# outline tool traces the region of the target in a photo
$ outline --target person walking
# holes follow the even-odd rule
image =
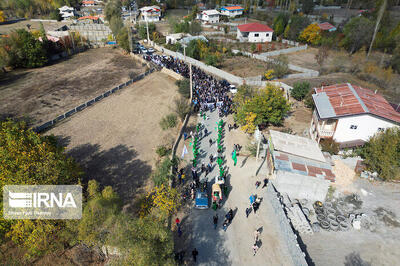
[[[251,206],[250,208],[246,208],[246,218],[248,218],[249,214],[250,214],[252,209],[251,210]]]
[[[262,188],[267,187],[268,181],[268,179],[266,178],[262,181],[264,181],[264,183],[262,187]]]
[[[252,206],[253,206],[254,213],[256,214],[257,211],[259,207],[259,203],[257,202],[253,202]]]
[[[194,248],[192,252],[192,256],[195,263],[197,260],[197,258],[198,252],[196,248]]]
[[[252,245],[253,252],[253,256],[255,256],[259,248],[258,249],[257,243],[254,243],[253,247]]]
[[[185,182],[185,174],[184,172],[181,176],[182,183],[184,186]]]
[[[213,219],[214,229],[218,228],[217,227],[218,221],[218,216],[217,213],[214,217],[213,215]]]
[[[210,137],[209,142],[210,148],[212,146],[213,142],[211,138]]]
[[[229,219],[228,217],[229,224],[230,223],[231,223],[233,219],[233,211],[231,208],[228,212]]]
[[[175,221],[176,222],[176,226],[179,227],[180,227],[180,219],[177,217]]]
[[[206,170],[205,164],[206,163],[202,162],[201,169],[201,173],[205,172]]]
[[[204,135],[205,133],[204,137],[207,137],[208,133],[208,131],[206,127],[204,130]]]
[[[228,221],[229,220],[225,219],[223,225],[223,230],[226,232],[228,225]]]
[[[260,233],[258,230],[255,230],[254,233],[254,241],[257,243],[259,239]]]

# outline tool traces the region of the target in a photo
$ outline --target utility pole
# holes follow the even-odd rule
[[[185,44],[182,45],[184,49],[184,61],[186,61],[186,49],[187,45]]]
[[[380,22],[384,13],[386,8],[387,0],[384,0],[380,8],[377,19],[374,32],[373,35],[370,45],[367,55],[367,60],[372,50],[373,45],[376,35],[378,31]]]
[[[131,15],[131,7],[129,7],[130,17],[128,25],[128,34],[129,42],[130,52],[133,52],[132,35],[131,37],[132,31],[131,22],[132,24]]]
[[[149,34],[148,21],[146,16],[146,23],[147,37],[147,43],[149,44],[150,41]]]

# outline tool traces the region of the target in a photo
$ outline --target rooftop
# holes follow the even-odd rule
[[[321,151],[316,141],[304,137],[293,135],[272,130],[270,130],[270,135],[274,150],[301,157],[308,159],[325,163],[326,160]]]
[[[327,22],[323,22],[325,23],[318,24],[319,28],[322,30],[327,30],[336,29],[336,27],[331,24]]]
[[[218,11],[214,9],[212,10],[205,10],[201,12],[210,16],[211,15],[219,15],[220,14],[219,11]]]
[[[273,32],[273,28],[272,30],[269,26],[263,24],[257,23],[249,23],[247,24],[243,24],[238,26],[238,29],[242,32]]]
[[[244,9],[244,8],[240,6],[225,6],[220,9],[231,11],[245,10]]]
[[[347,83],[343,84],[338,84],[314,89],[316,93],[312,95],[320,118],[324,119],[363,114],[370,114],[387,119],[396,123],[400,123],[400,113],[396,112],[383,96],[372,91],[361,87]]]
[[[145,12],[160,12],[161,10],[159,6],[146,6],[141,8],[140,7],[140,11]]]
[[[100,18],[96,16],[84,16],[79,18],[78,19],[78,20],[82,20],[86,19],[97,20]]]

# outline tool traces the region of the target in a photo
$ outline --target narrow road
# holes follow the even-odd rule
[[[261,186],[256,191],[255,184],[256,180],[263,181],[261,177],[254,177],[256,163],[254,158],[238,157],[237,166],[233,166],[231,155],[233,144],[229,140],[229,133],[225,124],[225,132],[223,140],[224,152],[228,169],[227,176],[227,182],[231,188],[228,198],[223,200],[223,207],[216,211],[212,209],[202,210],[192,209],[187,220],[190,225],[189,237],[191,241],[187,251],[191,251],[195,247],[199,253],[197,260],[197,265],[293,265],[278,232],[278,225],[274,218],[272,208],[267,200],[262,202],[259,210],[256,214],[252,213],[246,219],[245,210],[249,205],[249,196],[253,193],[263,198]],[[220,119],[217,111],[205,113],[210,118],[204,121],[201,116],[198,121],[205,125],[210,133],[207,137],[203,137],[200,143],[200,155],[199,166],[203,161],[206,165],[209,161],[209,154],[217,154],[217,124]],[[204,173],[199,180],[209,182],[209,197],[211,193],[211,186],[219,173],[218,166],[215,162],[212,171],[206,178]],[[256,255],[253,256],[252,246],[254,242],[254,232],[257,228],[261,230],[261,246]],[[231,207],[235,213],[232,223],[225,233],[222,227],[225,216]],[[216,231],[213,226],[213,216],[218,213],[218,226]],[[214,143],[210,148],[209,141],[210,137]]]

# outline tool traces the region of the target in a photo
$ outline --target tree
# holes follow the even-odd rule
[[[236,99],[236,97],[240,97],[244,95],[242,94],[234,97],[236,114],[235,115],[235,120],[242,126],[246,124],[249,119],[249,113],[252,113],[256,115],[256,117],[252,123],[256,126],[263,124],[281,125],[283,119],[289,110],[290,106],[284,95],[283,91],[277,87],[271,85],[267,85],[267,87],[255,93],[253,96],[249,97],[246,96],[247,99],[242,103],[242,99]]]
[[[317,24],[315,23],[308,25],[303,31],[300,35],[299,38],[299,40],[306,42],[310,44],[317,45],[320,43],[321,39],[321,30]]]
[[[273,24],[273,28],[276,35],[276,36],[280,36],[284,31],[289,21],[289,14],[287,13],[282,12],[278,14],[278,15],[274,20]]]
[[[343,33],[344,33],[344,37],[341,44],[348,51],[353,54],[360,49],[360,48],[369,44],[372,38],[374,23],[367,18],[362,16],[356,17],[352,19],[345,25]]]
[[[181,120],[182,121],[183,121],[186,115],[190,112],[191,108],[191,107],[188,103],[186,98],[181,97],[174,100],[175,106],[174,110],[175,112]]]
[[[48,61],[47,52],[47,40],[40,41],[34,38],[31,32],[29,32],[23,29],[18,29],[10,34],[9,38],[4,38],[0,40],[0,49],[6,54],[7,60],[6,64],[15,67],[23,67],[27,68],[38,67],[44,66]]]
[[[5,185],[58,185],[77,184],[82,174],[80,169],[71,158],[68,158],[63,152],[63,148],[56,145],[56,138],[49,136],[41,136],[29,129],[24,122],[5,121],[0,123],[0,187],[2,191]],[[66,244],[59,234],[64,225],[63,221],[41,220],[5,220],[2,215],[0,218],[0,235],[2,240],[10,239],[17,243],[27,251],[26,258],[33,258],[42,255],[55,248]],[[2,202],[2,193],[0,196],[0,202]]]
[[[315,5],[313,0],[303,0],[301,1],[302,5],[302,9],[303,13],[308,14],[312,13],[313,10]]]
[[[383,132],[375,134],[363,147],[361,151],[362,158],[365,158],[364,162],[367,166],[369,170],[378,172],[379,176],[386,180],[400,179],[400,130],[397,128],[388,128]]]
[[[176,81],[176,85],[178,86],[178,92],[184,97],[188,99],[190,98],[190,80],[186,78],[185,79],[179,80]]]
[[[130,51],[129,35],[128,32],[129,29],[126,27],[125,27],[121,29],[117,35],[116,38],[118,45],[127,52],[129,53]]]
[[[329,50],[327,46],[326,45],[322,45],[318,50],[318,52],[315,56],[315,60],[316,60],[320,68],[320,72],[322,68],[325,61],[329,54]]]
[[[270,62],[268,67],[269,69],[273,69],[275,77],[280,78],[284,77],[288,72],[289,74],[288,57],[285,55],[282,54],[278,56],[278,58],[273,61]]]
[[[140,39],[147,39],[147,28],[146,24],[140,24],[138,28],[138,34]],[[156,31],[156,27],[154,23],[148,23],[149,36],[150,35]]]
[[[295,99],[299,101],[303,100],[309,92],[310,90],[310,83],[308,82],[295,82],[293,88],[291,91],[291,96]]]
[[[147,215],[151,213],[159,219],[164,220],[176,212],[180,204],[179,199],[179,194],[177,190],[173,188],[168,185],[161,184],[161,185],[154,187],[147,195],[143,205],[142,206],[142,212],[140,213]]]
[[[4,11],[0,10],[0,23],[7,21],[6,20],[6,18],[4,14]]]
[[[286,27],[284,34],[284,37],[291,40],[297,41],[301,32],[310,24],[310,20],[305,16],[296,15],[292,16],[289,23]]]

